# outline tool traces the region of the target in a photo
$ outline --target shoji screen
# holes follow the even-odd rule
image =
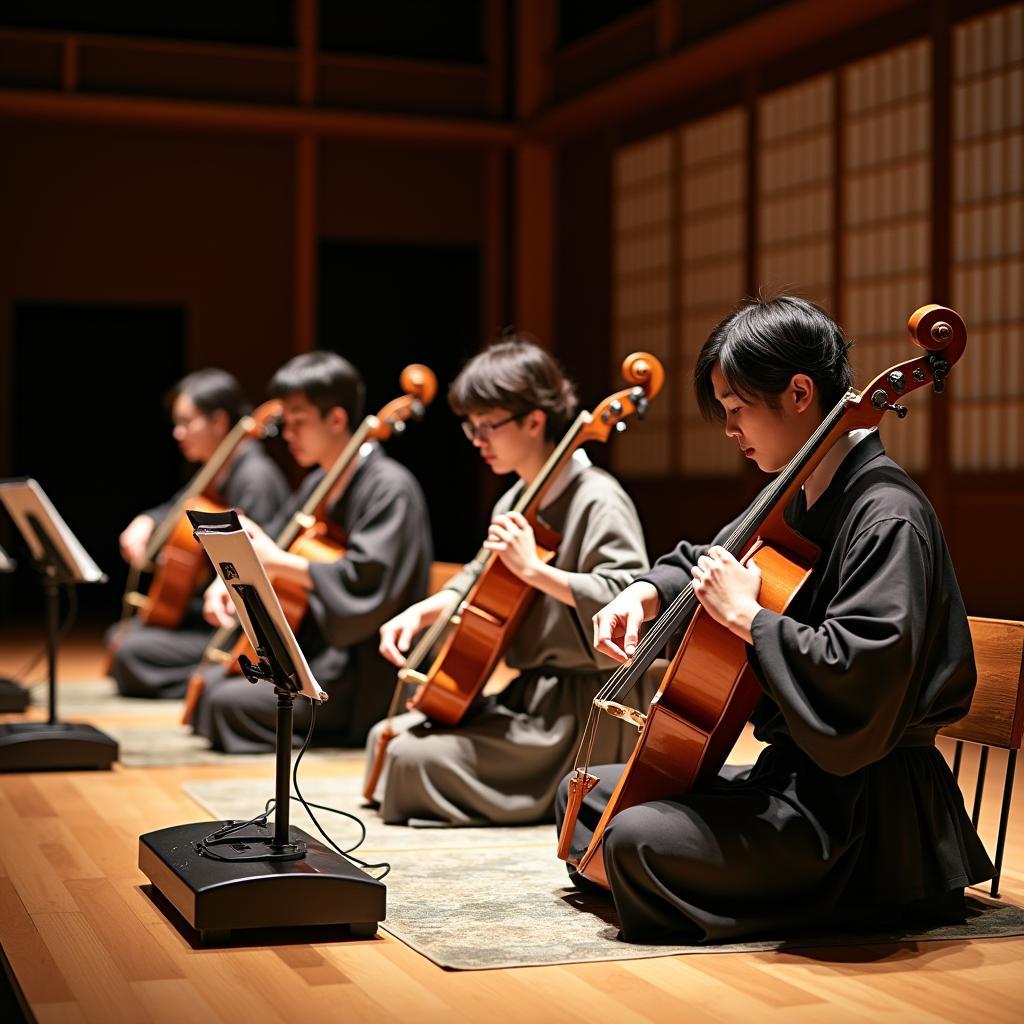
[[[717,476],[738,474],[741,462],[737,447],[725,440],[722,426],[702,420],[693,397],[692,376],[696,356],[714,325],[745,295],[746,161],[747,120],[744,110],[736,108],[683,126],[680,135],[680,285],[678,419],[681,434],[680,471],[690,476]]]
[[[902,326],[911,312],[930,300],[930,190],[931,162],[930,41],[919,41],[848,66],[841,73],[842,158],[841,273],[839,309],[844,328],[856,344],[851,352],[857,386],[862,387],[887,367],[917,354]],[[907,398],[912,413],[903,421],[885,417],[880,430],[889,453],[911,472],[927,469],[930,393],[922,390]]]
[[[663,476],[672,472],[672,421],[670,412],[674,403],[674,383],[671,373],[672,322],[674,317],[672,256],[675,234],[674,189],[675,133],[666,133],[618,150],[614,163],[613,272],[613,353],[616,363],[610,370],[610,389],[622,386],[618,367],[625,355],[637,350],[651,351],[665,362],[668,372],[665,390],[652,404],[645,423],[632,426],[612,444],[614,470],[623,477]]]
[[[1024,5],[1018,4],[956,26],[954,33],[953,289],[955,306],[963,313],[969,330],[969,347],[961,363],[952,396],[952,465],[955,470],[1004,470],[1024,467],[1024,247]]]
[[[760,288],[769,292],[794,292],[832,309],[833,222],[834,82],[832,75],[823,75],[765,95],[758,102],[758,231],[757,280]]]

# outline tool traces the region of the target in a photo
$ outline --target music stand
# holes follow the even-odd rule
[[[118,756],[118,746],[115,740],[89,724],[61,722],[58,718],[56,680],[59,637],[59,595],[61,586],[71,587],[79,583],[103,583],[107,578],[87,554],[34,478],[0,480],[0,501],[7,509],[27,544],[46,594],[49,674],[48,695],[49,709],[47,722],[29,722],[0,725],[0,771],[108,769]]]
[[[28,689],[20,685],[16,680],[8,678],[0,678],[0,713],[16,713],[25,711],[30,702]],[[0,575],[13,573],[17,566],[16,561],[10,557],[0,545]]]
[[[232,930],[320,925],[344,925],[354,936],[372,936],[385,915],[386,886],[344,857],[289,822],[289,782],[292,740],[292,706],[296,695],[323,702],[328,696],[315,681],[249,538],[234,511],[212,513],[187,511],[197,536],[232,598],[241,624],[259,660],[256,665],[243,655],[238,661],[247,679],[255,685],[273,685],[277,696],[276,783],[274,827],[241,822],[202,822],[170,827],[140,836],[139,867],[199,935],[202,943],[225,941]]]

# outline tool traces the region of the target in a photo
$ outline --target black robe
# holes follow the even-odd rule
[[[123,696],[175,699],[184,695],[189,675],[201,657],[213,631],[203,620],[201,595],[193,598],[180,625],[173,629],[147,625],[136,619],[126,624],[117,623],[108,631],[106,643],[115,647],[111,665],[111,674]],[[216,497],[226,506],[239,509],[262,526],[272,520],[289,496],[289,486],[281,470],[258,441],[247,441],[240,445]],[[179,496],[175,495],[165,503],[145,512],[158,526],[177,504]]]
[[[342,528],[347,539],[346,554],[335,562],[310,564],[313,587],[309,594],[309,610],[296,635],[315,678],[330,696],[317,710],[317,740],[348,746],[361,746],[371,725],[386,714],[393,688],[394,670],[378,651],[380,625],[426,594],[432,555],[429,519],[422,491],[410,472],[374,446],[355,472],[340,500],[328,511],[332,521]],[[223,667],[205,669],[207,684],[195,716],[196,731],[208,738],[214,748],[237,754],[274,749],[277,699],[270,684],[250,685],[243,677],[225,675]],[[322,478],[322,469],[311,474],[268,532],[276,536]],[[299,744],[309,720],[309,701],[301,699],[294,704],[295,744]]]
[[[970,706],[976,674],[966,614],[941,529],[929,501],[898,465],[887,458],[874,432],[849,452],[824,493],[808,511],[801,492],[786,513],[790,524],[821,547],[822,554],[809,580],[784,616],[762,608],[754,619],[748,656],[765,692],[752,717],[757,738],[768,743],[752,768],[724,770],[714,783],[688,795],[629,808],[615,817],[604,837],[605,867],[626,941],[724,941],[750,935],[770,936],[840,920],[887,919],[910,907],[918,911],[961,904],[963,887],[991,877],[992,866],[964,810],[962,796],[933,740],[938,728],[963,716]],[[692,566],[708,547],[681,543],[644,577],[657,588],[664,607],[690,583]],[[572,845],[585,846],[622,767],[593,768],[602,781],[584,803]],[[733,528],[731,524],[714,541],[722,544]],[[562,784],[559,819],[566,799]]]

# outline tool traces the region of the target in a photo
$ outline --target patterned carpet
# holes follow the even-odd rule
[[[690,953],[722,953],[872,944],[902,944],[939,940],[963,940],[1024,934],[1024,910],[998,901],[973,898],[967,924],[913,932],[827,933],[792,941],[749,942],[715,946],[641,946],[620,941],[610,898],[583,896],[570,887],[563,864],[554,856],[554,826],[511,828],[414,828],[382,825],[376,813],[361,806],[358,779],[342,779],[312,779],[302,787],[306,799],[357,814],[367,827],[367,839],[357,854],[364,860],[389,862],[387,919],[381,927],[442,967],[465,970],[617,960]],[[218,819],[252,818],[273,794],[273,776],[269,770],[265,779],[189,783],[184,792]],[[316,812],[321,824],[343,849],[358,838],[358,826],[331,814]],[[315,835],[317,830],[300,806],[293,802],[292,823]]]
[[[153,767],[213,764],[273,764],[273,754],[229,755],[211,750],[206,740],[193,734],[189,728],[180,724],[183,702],[126,698],[118,695],[111,679],[68,683],[59,687],[57,704],[59,718],[69,721],[84,720],[95,722],[105,732],[119,742],[119,762],[127,767]],[[305,756],[309,761],[362,761],[363,751],[314,746]],[[32,704],[38,708],[45,708],[47,697],[45,684],[32,689]]]

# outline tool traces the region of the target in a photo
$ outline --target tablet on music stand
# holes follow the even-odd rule
[[[298,695],[322,702],[328,700],[328,694],[317,683],[287,621],[275,592],[245,530],[234,511],[212,513],[192,510],[187,513],[195,531],[195,536],[206,552],[215,570],[227,589],[249,642],[260,657],[262,667],[246,668],[247,658],[241,666],[250,681],[265,680]]]
[[[43,565],[52,563],[61,576],[61,582],[91,583],[104,582],[108,579],[91,558],[71,531],[38,483],[32,477],[0,480],[0,498],[20,531],[35,561]]]
[[[104,583],[107,578],[84,549],[37,482],[30,478],[0,480],[0,501],[7,509],[23,537],[38,571],[46,595],[49,668],[49,713],[47,722],[22,722],[0,726],[0,770],[29,770],[109,768],[118,757],[118,745],[112,738],[88,724],[61,722],[57,714],[57,650],[60,639],[59,613],[60,589],[82,583]]]

